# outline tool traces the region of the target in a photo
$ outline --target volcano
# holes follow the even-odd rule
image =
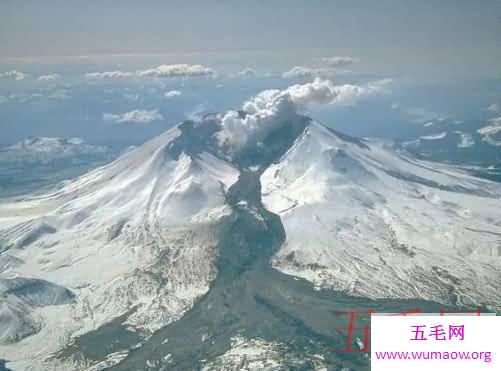
[[[414,306],[437,312],[439,308],[466,309],[481,307],[498,312],[501,307],[501,185],[474,177],[452,166],[418,160],[382,141],[347,137],[299,113],[286,97],[273,95],[273,102],[233,111],[184,122],[104,166],[61,184],[51,192],[1,200],[0,206],[0,356],[11,369],[112,370],[291,370],[369,370],[369,362],[363,353],[341,354],[331,351],[346,344],[338,328],[339,314],[348,310],[402,311]],[[363,347],[363,338],[353,338],[353,347]]]

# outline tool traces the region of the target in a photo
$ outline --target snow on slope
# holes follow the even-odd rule
[[[500,310],[501,259],[501,188],[499,184],[477,179],[448,166],[412,160],[404,155],[396,153],[377,142],[343,138],[317,123],[312,123],[279,162],[269,167],[262,175],[263,199],[266,207],[281,216],[288,238],[273,260],[273,265],[281,271],[311,280],[320,287],[329,287],[372,298],[424,298],[446,303],[477,305],[488,302]]]
[[[74,295],[74,302],[64,305],[30,308],[34,317],[38,318],[38,333],[12,345],[5,342],[0,347],[0,353],[22,369],[24,363],[33,366],[36,360],[23,357],[33,357],[42,362],[44,357],[66,344],[74,337],[94,329],[131,310],[126,323],[145,330],[154,330],[180,317],[192,304],[197,297],[207,291],[209,282],[214,274],[213,259],[220,223],[229,212],[222,192],[237,180],[238,171],[229,164],[204,151],[193,157],[182,153],[178,156],[170,150],[181,130],[174,128],[140,147],[123,155],[113,162],[66,183],[51,193],[19,200],[0,202],[0,268],[0,279],[27,277],[43,280],[70,290]]]
[[[476,131],[483,136],[483,140],[489,144],[495,146],[501,146],[501,117],[496,117],[488,121],[488,125]]]
[[[239,335],[232,337],[230,349],[207,364],[202,367],[202,371],[283,371],[293,369],[306,369],[314,371],[327,371],[327,367],[324,364],[324,358],[322,354],[317,354],[312,357],[296,353],[287,347],[287,345],[275,342],[268,342],[262,339],[249,339]]]
[[[0,302],[0,343],[12,343],[39,331],[41,325],[38,320],[30,315],[36,307],[67,304],[73,301],[73,294],[68,290],[64,288],[39,279],[12,278],[14,279],[0,279],[0,295],[3,299]]]
[[[419,137],[419,139],[424,140],[436,140],[443,139],[447,136],[447,132],[441,132],[441,133],[429,135]]]

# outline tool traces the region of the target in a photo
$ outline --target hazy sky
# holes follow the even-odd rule
[[[204,53],[208,51],[241,53],[245,50],[262,50],[276,54],[293,55],[299,61],[315,55],[351,55],[361,59],[361,66],[374,72],[395,73],[449,74],[471,76],[501,76],[501,0],[418,0],[414,1],[396,0],[335,1],[331,0],[277,0],[256,1],[221,0],[147,1],[115,0],[92,1],[58,0],[43,1],[1,0],[0,5],[0,58],[4,61],[11,57],[161,53],[180,54],[190,52]]]

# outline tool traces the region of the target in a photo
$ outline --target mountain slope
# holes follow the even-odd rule
[[[112,163],[64,184],[52,193],[0,204],[0,256],[0,278],[22,277],[41,278],[70,290],[75,295],[75,302],[61,306],[47,306],[41,310],[35,309],[40,324],[39,333],[11,346],[5,341],[1,353],[20,361],[30,353],[38,354],[43,358],[67,342],[66,337],[84,333],[127,313],[126,323],[143,331],[154,330],[179,317],[197,297],[207,291],[210,278],[214,275],[214,248],[218,239],[219,224],[229,213],[223,193],[237,178],[239,173],[232,165],[208,153],[200,153],[194,156],[173,153],[172,145],[181,134],[180,129],[175,128],[137,149],[122,156]]]
[[[377,142],[346,140],[317,123],[312,123],[279,162],[267,168],[262,177],[264,205],[270,210],[280,215],[285,227],[287,240],[274,258],[273,265],[279,270],[311,280],[317,285],[368,297],[421,298],[459,305],[479,305],[484,302],[500,309],[501,259],[501,187],[497,184],[475,178],[448,166],[417,161],[396,153]]]

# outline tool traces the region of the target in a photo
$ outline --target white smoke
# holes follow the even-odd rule
[[[86,73],[84,76],[89,79],[99,80],[102,79],[118,79],[141,78],[162,78],[185,77],[191,77],[210,76],[215,74],[215,70],[200,64],[163,64],[153,68],[142,70],[138,70],[134,72],[130,72],[118,70],[112,71],[98,72]]]
[[[221,123],[222,129],[216,134],[219,144],[235,152],[251,141],[258,141],[265,137],[269,132],[277,128],[287,120],[294,117],[298,111],[312,105],[326,105],[330,104],[343,105],[354,105],[359,99],[382,92],[392,80],[386,79],[373,82],[363,85],[346,84],[342,85],[335,85],[332,81],[316,78],[313,82],[293,85],[283,90],[265,90],[244,103],[242,108],[243,114],[236,111],[229,111],[221,115]]]

